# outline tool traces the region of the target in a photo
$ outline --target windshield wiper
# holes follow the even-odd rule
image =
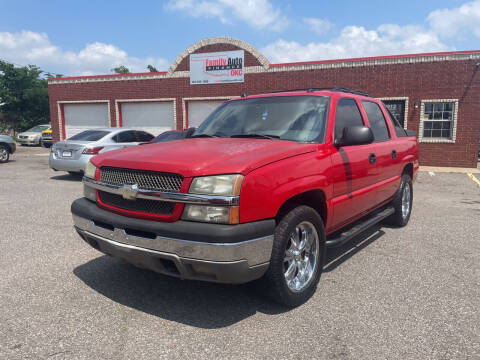
[[[257,134],[253,133],[251,134],[238,134],[230,136],[232,138],[252,138],[271,139],[280,139],[280,136],[275,135],[263,134]]]

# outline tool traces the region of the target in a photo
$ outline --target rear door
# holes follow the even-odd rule
[[[401,151],[400,146],[400,142],[396,137],[392,128],[388,125],[380,105],[376,102],[372,101],[363,100],[362,105],[375,138],[374,143],[375,154],[378,172],[376,180],[376,185],[377,203],[381,203],[386,201],[394,195],[399,185],[402,164],[399,156]]]
[[[132,130],[127,130],[120,132],[113,136],[112,139],[112,144],[110,145],[105,146],[105,148],[100,152],[104,152],[127,147],[134,146],[139,144],[138,139],[137,141],[136,131]]]
[[[374,184],[376,179],[376,164],[370,162],[370,155],[375,152],[372,144],[365,145],[347,146],[335,148],[331,156],[333,173],[333,204],[334,214],[333,227],[337,228],[342,226],[352,220],[353,218],[365,213],[376,205],[375,192],[370,189]],[[344,127],[357,126],[364,126],[365,122],[360,112],[359,105],[354,98],[339,98],[336,106],[335,119],[334,139],[341,139]]]

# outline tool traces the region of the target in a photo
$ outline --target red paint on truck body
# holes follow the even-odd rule
[[[325,142],[320,144],[303,143],[281,140],[239,138],[206,138],[184,139],[108,152],[95,157],[91,160],[97,167],[108,166],[182,174],[185,180],[180,191],[186,193],[193,177],[224,174],[243,174],[245,178],[242,183],[240,197],[240,224],[276,217],[280,208],[290,199],[298,195],[312,191],[323,194],[325,210],[325,227],[328,234],[356,220],[393,199],[399,186],[402,173],[410,164],[413,170],[412,176],[414,180],[418,169],[418,144],[415,137],[397,137],[393,125],[387,121],[390,140],[364,145],[336,148],[333,139],[336,105],[340,98],[354,98],[359,108],[365,125],[371,126],[362,105],[362,99],[377,103],[388,120],[388,115],[380,101],[361,95],[330,91],[296,91],[273,94],[254,95],[245,98],[280,96],[307,95],[330,96],[330,102]],[[108,207],[100,204],[104,208],[124,215],[159,221],[171,222],[180,219],[183,206],[178,204],[171,216],[156,216]],[[372,152],[378,156],[375,164],[369,163],[369,156]],[[396,157],[392,158],[392,150],[396,150]]]

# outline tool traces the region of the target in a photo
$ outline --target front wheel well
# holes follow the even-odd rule
[[[9,145],[7,144],[9,143],[0,142],[0,146],[2,146],[6,147],[9,153],[11,153],[11,150]]]
[[[277,224],[289,211],[301,205],[305,205],[310,207],[317,211],[319,215],[320,215],[325,225],[327,218],[327,211],[326,200],[325,195],[323,191],[318,189],[319,190],[312,190],[296,195],[285,201],[279,209],[276,216],[276,220]]]

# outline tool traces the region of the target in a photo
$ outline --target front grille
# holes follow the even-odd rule
[[[130,185],[137,184],[139,188],[168,192],[177,192],[180,190],[183,180],[183,176],[177,174],[156,172],[154,171],[136,170],[123,168],[109,167],[102,167],[101,169],[100,180],[105,183],[116,185]]]
[[[175,203],[145,199],[127,200],[120,195],[99,191],[99,195],[100,199],[103,203],[123,209],[128,210],[163,215],[168,215],[172,214],[174,209]]]
[[[51,138],[52,136],[52,134],[50,133],[43,133],[42,136],[44,138]]]

